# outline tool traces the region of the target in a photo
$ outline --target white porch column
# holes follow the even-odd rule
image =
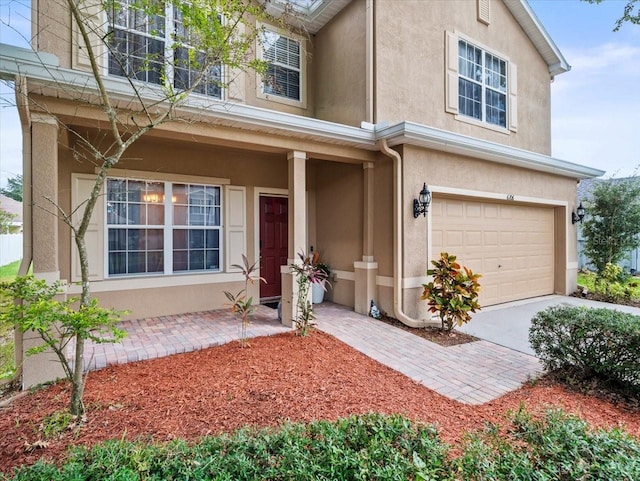
[[[355,282],[355,301],[354,310],[358,313],[367,315],[369,311],[369,307],[371,300],[377,296],[377,291],[376,280],[378,269],[378,265],[374,258],[374,162],[365,162],[363,165],[364,187],[363,238],[363,254],[362,261],[358,261],[354,263]]]
[[[288,216],[288,264],[299,263],[297,254],[302,251],[306,253],[308,247],[306,235],[307,230],[306,193],[306,164],[307,156],[305,152],[291,151],[288,155],[288,187],[289,193]],[[297,293],[296,280],[287,265],[282,267],[282,323],[293,328],[296,313]]]

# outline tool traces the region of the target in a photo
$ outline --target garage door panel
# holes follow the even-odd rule
[[[434,256],[438,256],[440,252],[446,251],[457,256],[460,263],[469,267],[475,272],[482,273],[480,301],[482,306],[553,293],[554,281],[554,216],[552,208],[531,206],[508,205],[498,203],[434,198],[432,214],[432,243]]]

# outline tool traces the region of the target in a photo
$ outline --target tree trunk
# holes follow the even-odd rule
[[[72,382],[72,388],[70,406],[70,413],[77,416],[81,416],[85,413],[83,398],[85,384],[84,367],[84,354],[85,340],[82,336],[76,335],[75,338],[76,346]],[[80,232],[76,231],[75,239],[78,250],[80,260],[82,283],[82,287],[79,310],[88,306],[90,301],[90,292],[89,273],[88,256],[84,237],[85,231],[81,230]],[[84,213],[84,217],[91,217],[93,209],[86,208]],[[91,207],[94,207],[90,202]]]

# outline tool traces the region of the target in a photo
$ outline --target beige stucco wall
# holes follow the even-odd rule
[[[491,1],[492,22],[489,26],[477,21],[476,2],[469,0],[436,1],[414,0],[377,0],[375,12],[376,38],[376,122],[395,122],[407,120],[544,154],[550,154],[550,80],[547,66],[523,31],[501,1]],[[456,120],[453,114],[445,113],[445,31],[458,32],[506,57],[518,66],[518,132],[504,133]]]
[[[315,118],[351,125],[359,126],[361,121],[366,120],[366,65],[365,0],[354,0],[346,7],[315,35],[315,54],[313,60],[315,74]]]
[[[317,249],[320,253],[322,261],[329,265],[330,269],[350,272],[354,271],[353,262],[362,260],[363,222],[363,169],[361,165],[354,165],[331,162],[323,162],[316,165],[316,229]],[[353,306],[353,282],[338,279],[326,297],[342,304]]]

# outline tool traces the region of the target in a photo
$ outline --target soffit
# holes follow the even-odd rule
[[[346,6],[352,1],[350,0],[266,0],[265,5],[266,11],[270,14],[278,17],[284,14],[288,16],[287,21],[295,26],[303,29],[311,34],[315,34]]]
[[[503,0],[504,3],[538,51],[548,65],[550,73],[552,77],[570,70],[570,66],[526,0]]]

